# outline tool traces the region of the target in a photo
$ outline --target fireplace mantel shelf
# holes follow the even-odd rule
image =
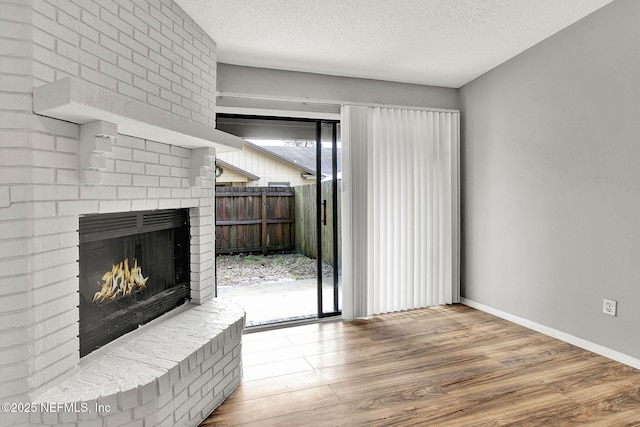
[[[217,153],[242,149],[242,139],[195,121],[161,109],[113,91],[73,77],[66,78],[46,84],[34,89],[33,98],[34,112],[40,115],[67,121],[78,124],[84,124],[95,121],[105,121],[118,125],[118,133],[187,148],[215,148]]]

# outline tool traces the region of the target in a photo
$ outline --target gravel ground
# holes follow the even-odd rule
[[[221,255],[216,257],[217,267],[217,286],[246,286],[268,281],[309,279],[317,277],[317,261],[299,254],[258,255],[248,254],[239,255]],[[323,276],[332,275],[332,266],[325,265],[323,269]]]

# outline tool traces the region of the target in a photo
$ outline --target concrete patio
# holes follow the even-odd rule
[[[231,299],[246,310],[246,326],[255,326],[304,319],[316,318],[318,310],[317,305],[317,279],[271,281],[243,286],[218,286],[218,297]],[[333,311],[333,294],[331,285],[325,284],[323,288],[323,304],[324,312]],[[341,309],[341,292],[338,305]]]

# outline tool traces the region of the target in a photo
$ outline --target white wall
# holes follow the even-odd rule
[[[638,358],[640,354],[640,262],[640,124],[640,52],[638,48],[640,3],[634,0],[618,0],[461,88],[463,197],[463,296],[474,301]],[[602,315],[602,298],[618,300],[618,318]]]

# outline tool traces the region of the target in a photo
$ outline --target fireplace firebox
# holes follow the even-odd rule
[[[189,299],[190,261],[190,234],[188,209],[179,209],[109,214],[87,215],[80,218],[79,225],[79,308],[80,322],[79,326],[80,358],[85,355],[182,304]]]

